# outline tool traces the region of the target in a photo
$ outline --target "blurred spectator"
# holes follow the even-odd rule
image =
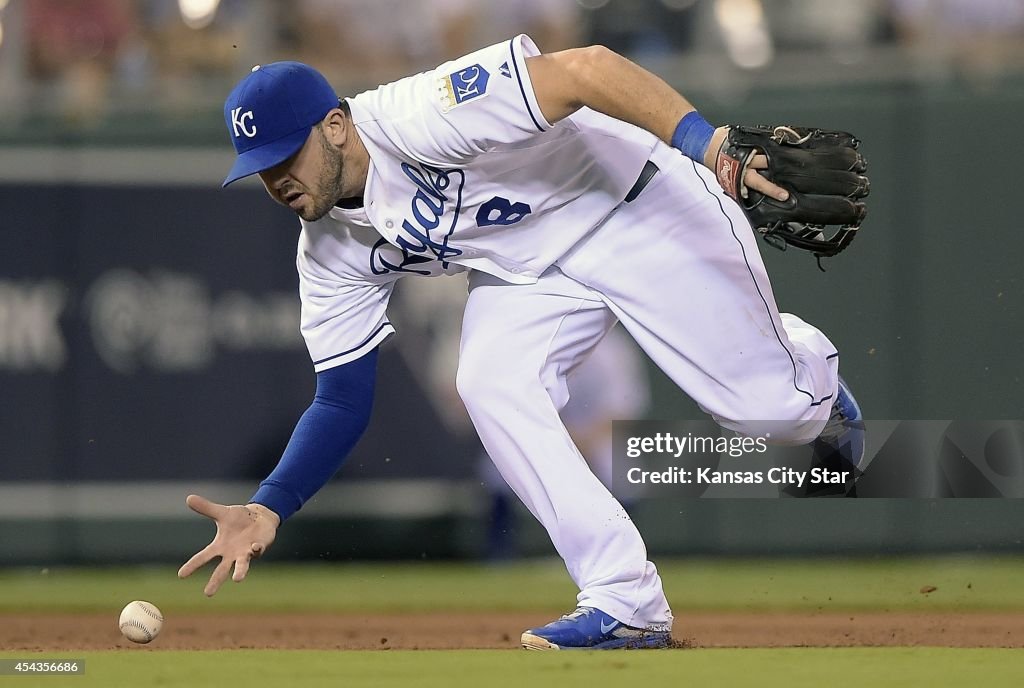
[[[713,10],[701,18],[712,23],[715,29],[701,34],[718,36],[731,62],[744,69],[757,69],[766,67],[776,59],[778,53],[797,51],[804,53],[816,52],[841,63],[858,62],[868,57],[869,50],[886,35],[886,23],[881,9],[885,0],[859,0],[855,2],[825,2],[821,0],[714,0],[701,6]],[[815,60],[804,57],[809,69],[813,69]]]
[[[150,57],[160,86],[158,93],[161,101],[166,105],[186,106],[203,93],[209,78],[230,82],[237,79],[244,53],[238,46],[254,39],[249,35],[246,19],[251,14],[258,14],[259,5],[238,0],[208,0],[204,2],[188,2],[181,0],[138,0]],[[265,47],[258,52],[265,52]]]
[[[900,38],[918,54],[931,67],[950,67],[971,77],[985,80],[998,75],[1009,66],[1019,66],[1024,56],[1024,0],[889,0],[890,10]]]
[[[299,0],[286,11],[293,12],[291,32],[295,50],[289,57],[314,65],[339,82],[356,80],[374,84],[391,80],[412,71],[430,68],[445,60],[460,55],[447,46],[463,39],[454,37],[464,34],[467,20],[460,3],[442,0]]]
[[[110,83],[122,50],[138,29],[134,4],[128,0],[27,0],[25,17],[27,68],[29,77],[39,82],[43,89],[41,96],[54,103],[66,118],[84,124],[94,122],[102,116],[107,105]]]
[[[649,388],[643,355],[621,326],[615,326],[585,360],[567,377],[570,399],[560,414],[573,440],[593,472],[627,509],[638,495],[622,486],[613,486],[613,460],[612,421],[642,418],[649,404]],[[481,458],[481,478],[490,498],[490,517],[487,530],[486,557],[491,560],[504,560],[516,556],[516,514],[519,501],[485,453]]]
[[[586,11],[583,16],[586,28],[585,42],[603,44],[616,51],[636,59],[641,59],[687,52],[693,47],[694,29],[698,16],[698,0],[578,0]]]
[[[884,0],[859,0],[855,2],[822,2],[818,0],[769,0],[763,3],[769,26],[778,47],[784,50],[788,48],[807,49],[822,48],[833,51],[860,51],[876,41],[883,32]]]
[[[522,33],[528,34],[537,44],[543,52],[553,52],[579,46],[583,35],[583,13],[578,0],[517,0],[513,3],[506,0],[440,0],[440,4],[446,6],[444,13],[446,17],[458,17],[459,21],[451,21],[446,38],[451,55],[458,55],[505,40]]]
[[[300,0],[294,5],[285,9],[286,41],[291,43],[289,57],[313,64],[340,82],[357,81],[374,84],[390,80],[409,72],[431,68],[442,62],[521,33],[528,33],[546,51],[563,49],[578,44],[580,13],[576,0],[417,0]]]
[[[192,112],[217,106],[229,88],[254,63],[279,59],[300,59],[325,71],[341,92],[354,92],[437,64],[520,33],[528,33],[545,52],[598,42],[649,64],[659,63],[665,74],[676,68],[672,60],[685,53],[709,67],[697,73],[724,90],[746,83],[729,72],[714,78],[713,65],[764,68],[788,50],[801,51],[790,64],[810,75],[816,71],[815,54],[842,63],[874,57],[884,77],[891,65],[912,67],[922,77],[961,74],[982,85],[1011,70],[1019,72],[1024,63],[1024,0],[859,0],[853,3],[810,0],[9,0],[0,0],[2,47],[0,58],[0,120],[39,124],[38,114],[58,113],[67,125],[89,126],[102,123],[117,111]],[[907,51],[869,52],[884,39],[896,35],[915,60],[892,61]]]

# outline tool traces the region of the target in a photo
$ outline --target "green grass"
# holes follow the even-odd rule
[[[234,685],[267,686],[489,687],[630,685],[755,686],[762,688],[841,686],[1017,686],[1024,685],[1024,657],[1018,649],[878,648],[707,649],[656,652],[538,653],[499,651],[262,651],[154,652],[142,647],[106,652],[0,652],[0,657],[85,659],[88,665],[84,676],[0,678],[0,688],[7,685],[95,687],[156,685],[174,688]],[[108,569],[0,570],[0,613],[19,611],[115,611],[131,598],[149,599],[171,614],[204,611],[301,611],[564,610],[572,604],[575,591],[559,561],[539,561],[504,567],[445,564],[257,565],[244,585],[230,584],[212,601],[201,596],[205,577],[179,581],[174,566]],[[1019,585],[1020,558],[933,558],[882,560],[681,560],[658,562],[676,612],[691,610],[1013,610],[1024,610],[1024,586]],[[925,584],[938,588],[926,596],[919,591]]]
[[[176,566],[98,569],[0,569],[0,612],[48,612],[109,611],[132,599],[150,599],[168,613],[247,611],[255,613],[282,611],[364,612],[457,610],[558,611],[572,606],[576,591],[560,562],[546,560],[500,567],[459,564],[404,563],[400,564],[256,564],[243,584],[228,583],[214,599],[201,595],[209,568],[184,581],[176,578]],[[1020,585],[1021,558],[944,558],[918,559],[827,560],[717,559],[670,560],[658,562],[670,600],[678,612],[689,610],[784,611],[782,610],[1024,611],[1024,586]],[[938,588],[928,595],[919,592],[926,585]]]
[[[304,688],[361,686],[432,688],[554,686],[562,687],[615,685],[660,686],[714,686],[772,688],[792,688],[796,686],[927,686],[931,688],[976,685],[988,687],[1019,686],[1024,679],[1024,665],[1020,651],[992,649],[880,648],[839,649],[699,650],[648,652],[620,652],[536,653],[497,651],[387,652],[254,651],[174,652],[120,651],[45,655],[86,659],[86,673],[82,676],[27,679],[0,679],[0,685],[38,685],[86,688],[151,685],[174,687],[271,686],[300,686]]]

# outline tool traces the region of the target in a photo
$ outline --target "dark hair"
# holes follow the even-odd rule
[[[346,117],[351,118],[351,111],[349,105],[346,100],[339,98],[338,104],[338,108],[342,110]],[[316,129],[322,133],[323,131],[323,119],[315,124],[314,123],[313,128]]]

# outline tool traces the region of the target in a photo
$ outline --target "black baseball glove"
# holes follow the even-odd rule
[[[726,139],[717,155],[716,174],[725,191],[740,203],[754,228],[772,245],[783,250],[789,245],[809,251],[819,259],[836,255],[851,243],[866,214],[866,207],[862,199],[868,195],[870,183],[866,175],[866,162],[858,150],[859,140],[847,132],[784,126],[731,126]],[[757,170],[769,181],[789,191],[788,201],[778,201],[747,187],[742,180],[755,155],[766,155],[768,168]]]

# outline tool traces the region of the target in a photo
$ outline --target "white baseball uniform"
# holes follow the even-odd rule
[[[537,104],[524,59],[539,52],[528,37],[520,36],[348,100],[354,124],[371,157],[362,210],[333,209],[321,221],[303,224],[298,257],[302,302],[302,330],[318,372],[360,357],[393,332],[385,311],[395,280],[407,274],[433,275],[471,268],[470,295],[465,314],[457,385],[485,448],[511,487],[545,527],[580,590],[579,605],[597,607],[632,627],[669,628],[672,618],[659,576],[632,521],[583,461],[557,414],[567,400],[566,374],[585,357],[617,319],[661,369],[725,427],[749,434],[770,428],[776,442],[806,443],[817,437],[826,422],[837,386],[838,355],[824,334],[793,316],[779,314],[754,236],[741,209],[720,189],[713,174],[639,128],[585,109],[551,126]],[[649,160],[660,169],[636,198],[624,201]]]

